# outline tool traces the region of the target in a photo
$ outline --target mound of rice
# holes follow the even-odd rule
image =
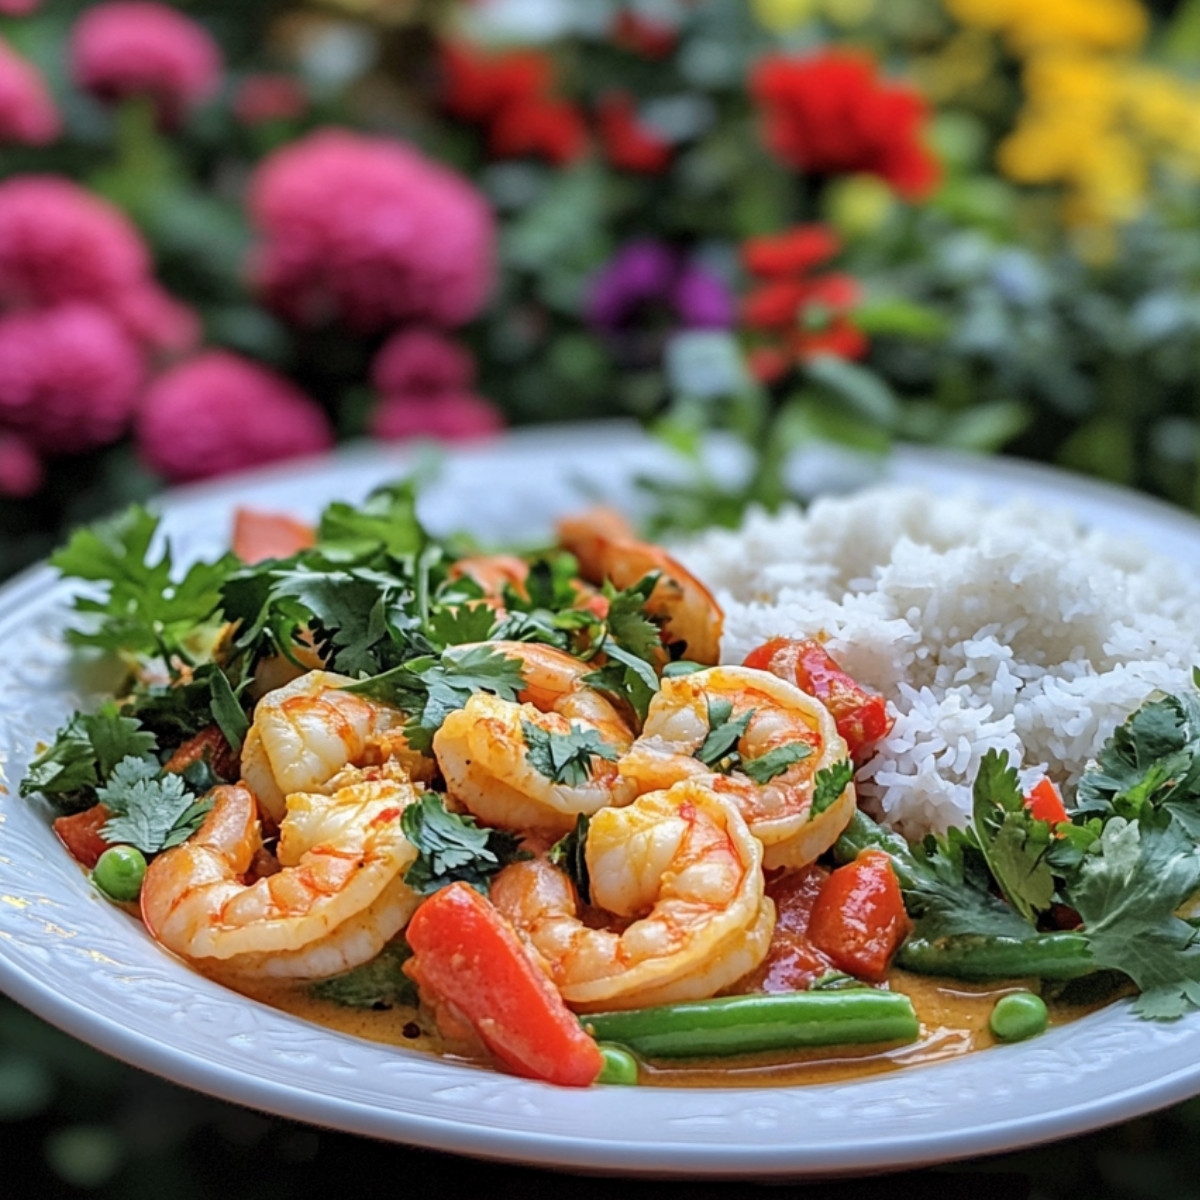
[[[912,488],[880,488],[851,497],[819,500],[806,512],[751,516],[739,532],[713,531],[678,551],[682,561],[711,588],[726,614],[722,661],[735,663],[772,636],[823,636],[832,655],[855,679],[887,696],[896,719],[893,731],[859,775],[860,793],[877,814],[910,838],[968,821],[972,785],[984,752],[995,747],[1021,766],[1026,787],[1047,773],[1071,797],[1082,769],[1116,727],[1155,690],[1179,692],[1191,686],[1192,666],[1200,662],[1200,583],[1168,560],[1124,539],[1082,530],[1069,515],[1045,511],[1030,503],[991,507],[968,497],[945,498]]]

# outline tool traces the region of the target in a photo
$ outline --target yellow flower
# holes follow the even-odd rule
[[[943,0],[947,9],[960,23],[1003,33],[1016,53],[1023,54],[1048,46],[1080,46],[1110,50],[1136,48],[1144,40],[1148,26],[1147,14],[1138,0]]]
[[[816,0],[752,0],[752,9],[758,22],[773,32],[781,33],[786,32],[806,22],[814,16],[816,8]]]

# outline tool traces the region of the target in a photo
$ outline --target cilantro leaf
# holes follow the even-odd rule
[[[405,881],[417,894],[428,895],[456,881],[464,881],[486,895],[490,877],[519,856],[518,839],[514,834],[499,830],[479,828],[474,818],[449,812],[439,794],[428,793],[406,807],[401,818],[403,833],[418,851],[418,857],[406,870]]]
[[[610,637],[625,650],[648,663],[653,663],[662,657],[663,648],[659,627],[646,615],[645,606],[659,578],[659,573],[654,571],[626,589],[617,589],[607,580],[602,591],[609,601],[608,611],[605,619]]]
[[[72,811],[88,807],[95,802],[95,791],[109,776],[118,763],[127,758],[152,761],[157,747],[155,735],[144,729],[139,720],[121,714],[114,702],[108,701],[94,714],[77,713],[57,734],[54,742],[33,761],[20,785],[20,795],[27,796],[36,792],[44,794],[59,811]]]
[[[783,773],[791,766],[810,757],[814,748],[806,742],[793,742],[776,747],[760,756],[750,759],[743,759],[741,769],[752,781],[761,786]]]
[[[590,876],[586,858],[586,843],[590,822],[588,817],[582,813],[577,816],[575,828],[554,843],[547,855],[550,862],[565,871],[571,879],[583,904],[590,904]]]
[[[732,719],[733,706],[731,701],[720,697],[708,699],[707,710],[709,730],[701,746],[692,755],[714,770],[733,765],[738,761],[737,744],[745,733],[755,710],[749,709],[738,718]]]
[[[224,672],[214,667],[209,676],[211,713],[215,722],[234,752],[239,752],[250,725],[249,721]]]
[[[606,637],[601,643],[600,650],[608,661],[601,667],[583,677],[582,682],[613,697],[619,701],[629,704],[640,720],[644,720],[653,697],[659,689],[658,677],[650,664]]]
[[[1035,819],[1025,804],[1016,768],[1009,765],[1006,755],[990,749],[983,757],[973,788],[973,832],[987,865],[1005,897],[1026,920],[1034,922],[1037,913],[1049,910],[1054,898],[1055,881],[1048,855],[1053,839],[1053,829],[1049,822]]]
[[[1171,1019],[1200,1006],[1200,946],[1196,927],[1176,915],[1176,910],[1200,888],[1200,850],[1168,816],[1150,814],[1141,822],[1115,816],[1105,824],[1098,843],[1098,852],[1087,856],[1066,894],[1068,902],[1079,912],[1097,965],[1125,973],[1143,993],[1135,1003],[1135,1010],[1158,1019]]]
[[[817,772],[814,782],[814,792],[810,815],[810,819],[827,810],[839,799],[854,777],[854,767],[852,761],[846,757]]]
[[[375,958],[344,973],[314,982],[308,986],[309,995],[317,999],[330,1001],[346,1007],[384,1011],[398,1006],[415,1007],[418,1002],[417,986],[403,971],[403,965],[413,954],[402,936],[386,945]]]
[[[392,705],[412,715],[404,734],[412,747],[423,752],[431,749],[433,736],[450,712],[462,708],[474,692],[486,691],[508,700],[516,700],[525,683],[521,662],[486,644],[447,648],[441,655],[417,658],[389,671],[344,687],[347,691],[370,696]]]
[[[107,842],[131,844],[147,854],[154,854],[180,843],[197,830],[212,803],[196,800],[179,774],[160,774],[157,764],[129,756],[115,767],[105,786],[97,788],[97,798],[108,808],[111,815],[100,832]]]
[[[576,786],[586,783],[592,777],[594,757],[614,762],[619,758],[616,748],[605,742],[598,730],[572,725],[568,733],[562,734],[547,730],[532,722],[522,719],[521,726],[526,739],[528,760],[537,771],[551,781]]]
[[[102,585],[103,598],[77,597],[74,610],[89,617],[86,626],[68,631],[68,641],[112,651],[161,657],[173,672],[176,660],[192,662],[184,644],[197,627],[213,619],[219,605],[221,585],[239,564],[235,557],[227,554],[215,563],[196,563],[176,580],[169,545],[154,562],[150,550],[157,534],[159,519],[137,505],[116,517],[78,530],[49,561],[65,575]]]
[[[360,504],[354,505],[338,502],[328,505],[320,519],[317,535],[317,548],[330,559],[336,561],[362,560],[380,552],[396,558],[419,554],[430,541],[416,514],[416,486],[411,479],[378,487]]]
[[[442,606],[432,612],[427,623],[428,631],[435,642],[443,647],[485,641],[491,637],[497,624],[495,612],[485,604],[477,602]]]

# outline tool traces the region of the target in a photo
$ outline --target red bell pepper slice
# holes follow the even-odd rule
[[[765,670],[796,685],[807,694],[821,701],[830,712],[855,764],[860,765],[870,758],[877,743],[890,732],[895,720],[888,715],[884,697],[863,688],[830,657],[820,642],[814,639],[781,638],[772,640],[750,653],[744,662],[744,666]]]
[[[910,931],[911,923],[905,910],[900,887],[888,855],[880,850],[864,850],[851,862],[832,872],[815,901],[808,928],[809,939],[842,970],[861,979],[877,981],[882,979],[893,955]]]
[[[507,919],[488,901],[465,883],[458,882],[438,891],[418,908],[405,933],[415,957],[406,967],[420,985],[446,1001],[469,1022],[490,1052],[516,1074],[565,1086],[588,1086],[595,1081],[605,1061],[596,1043],[584,1030],[545,974],[529,956]]]
[[[287,558],[315,543],[315,533],[312,527],[286,514],[271,513],[239,507],[235,512],[232,545],[233,553],[249,565],[269,559]]]
[[[111,846],[100,834],[100,829],[109,819],[110,813],[104,804],[98,803],[89,809],[70,815],[57,818],[53,823],[53,830],[72,856],[84,867],[92,870],[101,854]]]
[[[1025,805],[1035,819],[1049,822],[1053,825],[1070,819],[1058,790],[1050,779],[1044,777],[1024,798]]]

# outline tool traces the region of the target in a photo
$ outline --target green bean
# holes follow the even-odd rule
[[[592,1014],[580,1019],[597,1040],[617,1042],[644,1056],[662,1058],[717,1057],[813,1046],[913,1042],[919,1035],[919,1024],[909,998],[904,994],[864,987],[856,989],[733,996],[640,1009]]]
[[[147,867],[146,858],[136,847],[125,845],[110,846],[99,856],[93,869],[92,878],[97,888],[110,899],[121,902],[132,901],[138,898]]]
[[[1098,970],[1086,936],[1072,932],[1051,932],[1020,938],[988,935],[962,934],[932,940],[910,937],[901,947],[895,959],[896,966],[915,973],[973,981],[984,981],[1034,976],[1042,979],[1059,981],[1076,979]]]
[[[1044,1001],[1032,992],[1020,991],[1004,995],[995,1004],[989,1019],[989,1027],[998,1040],[1009,1042],[1025,1040],[1044,1032],[1048,1024],[1048,1013]]]
[[[600,1043],[599,1048],[603,1057],[604,1063],[596,1082],[613,1085],[637,1085],[639,1077],[638,1060],[627,1048],[610,1043]]]

